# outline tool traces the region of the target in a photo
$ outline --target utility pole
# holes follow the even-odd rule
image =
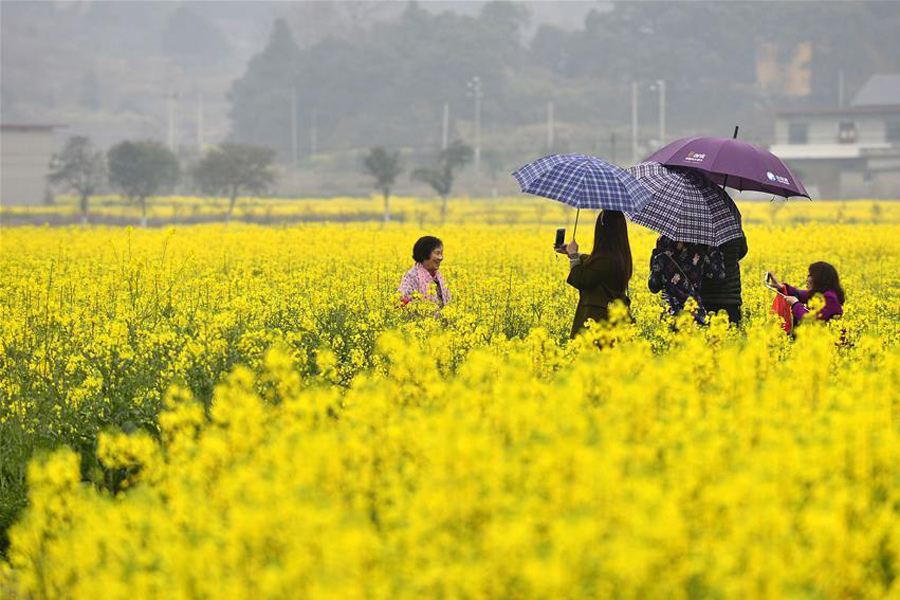
[[[474,98],[475,121],[474,140],[474,167],[476,176],[480,174],[481,154],[480,133],[481,135],[481,100],[483,95],[480,77],[476,75],[472,77],[468,84],[470,90],[468,94]]]
[[[180,93],[175,92],[173,100],[173,152],[178,153],[178,148],[180,141],[180,133],[178,113],[178,104],[180,100]]]
[[[450,107],[449,103],[445,102],[443,106],[442,131],[441,146],[442,151],[447,149],[449,144],[449,127]]]
[[[203,94],[201,91],[198,95],[197,116],[197,140],[198,152],[202,155],[204,148],[204,101]]]
[[[174,152],[175,150],[176,139],[175,122],[175,93],[170,83],[167,98],[167,112],[168,116],[167,123],[167,144],[169,149]]]
[[[298,131],[297,120],[297,91],[295,85],[291,90],[291,151],[292,165],[297,166],[299,157],[298,155],[299,149]]]
[[[631,123],[632,151],[632,163],[635,164],[638,162],[638,83],[632,80],[631,101],[632,108]]]
[[[553,101],[549,101],[547,105],[547,151],[551,153],[554,146],[554,129],[555,125],[554,120],[554,105]]]
[[[317,149],[317,109],[313,108],[311,112],[310,146],[310,154],[313,155],[317,154],[318,150]]]
[[[661,148],[665,145],[666,135],[666,85],[665,80],[659,79],[657,83],[659,95],[659,142]]]
[[[838,102],[839,108],[844,108],[844,71],[842,68],[838,73]]]

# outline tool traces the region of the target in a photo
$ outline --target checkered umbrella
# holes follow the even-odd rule
[[[640,210],[626,213],[630,220],[677,241],[706,244],[718,246],[727,241],[743,235],[739,211],[729,195],[703,175],[690,169],[666,167],[654,161],[631,166],[628,170],[650,193],[653,199]]]
[[[595,157],[574,153],[548,155],[523,166],[512,174],[518,182],[522,192],[556,200],[576,208],[617,210],[625,212],[638,211],[650,201],[650,194],[625,170]]]

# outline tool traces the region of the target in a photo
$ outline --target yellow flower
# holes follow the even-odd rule
[[[634,260],[630,307],[611,305],[609,319],[568,340],[578,293],[565,283],[568,263],[547,249],[547,229],[570,214],[542,200],[490,201],[492,224],[482,225],[485,202],[453,200],[447,224],[418,225],[436,206],[428,198],[391,200],[407,223],[352,223],[265,227],[242,224],[183,226],[167,230],[96,228],[5,228],[0,264],[0,502],[19,509],[9,531],[8,563],[0,563],[0,593],[30,598],[326,598],[390,600],[409,598],[893,598],[900,588],[892,566],[900,562],[900,429],[895,390],[900,386],[900,206],[886,201],[872,223],[870,204],[848,203],[839,222],[835,204],[741,205],[751,253],[741,262],[745,321],[733,328],[720,313],[704,328],[686,311],[673,322],[645,285],[655,235],[634,225],[629,230]],[[811,260],[833,260],[849,295],[843,318],[785,335],[770,310],[773,294],[758,283],[767,269],[793,284],[802,281]],[[446,277],[455,301],[436,315],[431,303],[398,308],[395,291],[408,266],[409,247],[426,228],[447,245]],[[361,217],[372,209],[369,199],[246,200],[247,214]],[[225,203],[173,195],[150,206],[152,215],[217,214]],[[119,217],[135,210],[111,197],[97,209]],[[339,268],[320,254],[323,247],[340,248]],[[78,206],[72,198],[58,212]]]

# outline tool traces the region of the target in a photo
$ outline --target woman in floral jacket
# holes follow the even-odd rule
[[[726,273],[723,253],[719,250],[709,245],[675,241],[661,235],[652,253],[650,263],[649,290],[654,293],[661,292],[669,307],[669,314],[673,315],[682,311],[689,298],[694,298],[698,308],[694,315],[698,323],[705,323],[706,314],[700,294],[701,283],[705,279],[723,279]]]
[[[443,245],[440,239],[432,236],[425,236],[418,239],[413,248],[413,258],[415,263],[411,269],[404,274],[398,289],[401,296],[401,301],[404,306],[417,297],[431,301],[441,309],[451,301],[451,295],[447,285],[438,268],[443,260]]]

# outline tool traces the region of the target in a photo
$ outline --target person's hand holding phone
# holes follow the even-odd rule
[[[776,278],[772,273],[767,271],[766,274],[766,281],[773,287],[780,289],[781,285]]]

